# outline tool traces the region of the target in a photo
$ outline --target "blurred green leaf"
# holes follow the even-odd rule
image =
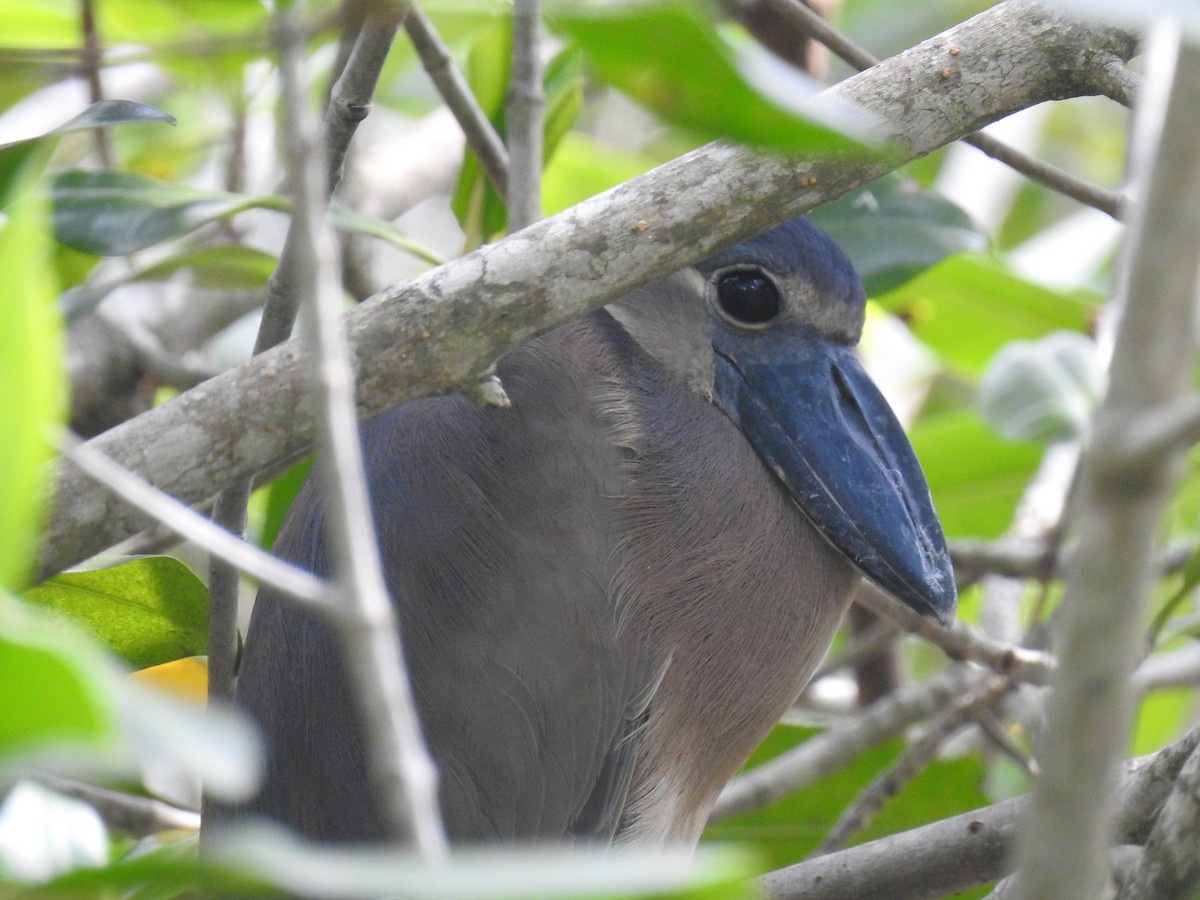
[[[44,198],[24,172],[10,186],[14,200],[0,229],[0,271],[5,272],[4,296],[0,306],[0,408],[4,414],[5,436],[0,443],[0,470],[5,474],[0,484],[0,586],[14,587],[23,584],[33,568],[47,483],[46,463],[54,454],[49,438],[65,414],[65,388],[62,364],[62,325],[55,306],[57,291],[54,281]]]
[[[37,615],[16,600],[0,592],[0,683],[8,687],[0,693],[0,759],[67,744],[101,744],[110,742],[115,733],[115,710],[104,690],[103,661],[93,647],[72,630]]]
[[[257,726],[240,710],[220,704],[204,709],[194,704],[145,685],[133,678],[125,678],[119,684],[120,718],[124,737],[139,759],[203,783],[208,795],[222,801],[244,800],[257,791],[265,764],[262,743]]]
[[[916,336],[936,351],[947,364],[967,376],[978,377],[998,351],[1010,341],[1035,339],[1059,330],[1086,331],[1093,306],[1076,297],[1054,292],[1017,277],[996,261],[975,255],[961,254],[950,257],[895,290],[877,298],[881,306],[905,320]]]
[[[52,186],[53,220],[56,237],[64,244],[82,252],[108,256],[133,253],[190,232],[209,222],[225,219],[252,208],[264,208],[282,212],[290,211],[290,203],[281,197],[266,195],[257,197],[218,191],[204,191],[180,184],[165,182],[126,172],[69,170],[56,175]],[[408,239],[393,226],[334,205],[329,219],[335,228],[378,236],[428,261],[438,263],[442,259]],[[223,251],[213,248],[206,250],[184,250],[166,259],[180,259],[180,263],[158,261],[159,274],[198,260],[212,266]],[[237,267],[244,272],[249,253],[243,253]],[[85,293],[80,305],[91,300]]]
[[[984,374],[979,391],[980,410],[985,420],[999,433],[1011,441],[1027,440],[1047,444],[1058,441],[1084,438],[1088,431],[1092,413],[1104,389],[1106,376],[1093,341],[1087,336],[1074,332],[1058,332],[1036,341],[1015,341],[1002,348]]]
[[[472,49],[468,71],[470,85],[481,107],[502,138],[506,135],[505,100],[510,73],[511,23],[507,18],[478,38]],[[468,148],[451,205],[466,234],[468,246],[475,246],[505,232],[507,213],[505,204],[486,177],[476,155]],[[546,66],[542,77],[546,106],[543,145],[544,161],[553,160],[560,143],[568,133],[583,105],[581,56],[570,48],[552,58]],[[543,210],[545,206],[545,190],[543,185]]]
[[[99,255],[122,255],[132,253],[191,231],[205,223],[227,217],[254,206],[279,204],[264,198],[255,199],[224,192],[204,191],[121,172],[69,170],[58,174],[54,180],[51,193],[54,230],[58,240],[75,249]]]
[[[969,411],[950,411],[920,419],[910,431],[910,437],[928,481],[939,517],[948,538],[997,538],[1010,527],[1015,510],[1030,479],[1036,471],[1042,455],[1041,447],[1031,444],[1013,444],[997,436],[976,413]]]
[[[1144,697],[1138,707],[1128,753],[1132,756],[1138,756],[1154,752],[1177,739],[1194,723],[1198,706],[1196,690],[1191,687],[1179,687],[1153,691]]]
[[[124,900],[173,900],[198,896],[201,888],[232,898],[260,898],[283,897],[285,892],[233,868],[199,860],[197,836],[192,835],[151,849],[139,845],[133,853],[104,867],[77,869],[38,886],[1,885],[4,897],[25,900],[62,900],[66,898],[120,897]]]
[[[126,100],[102,100],[93,104],[81,113],[63,124],[41,135],[0,146],[0,210],[7,205],[5,201],[15,177],[22,171],[28,171],[28,165],[39,148],[52,146],[63,135],[84,130],[134,122],[162,122],[174,124],[175,120],[170,116],[149,105]]]
[[[313,464],[313,458],[309,457],[286,471],[269,485],[261,489],[265,494],[266,501],[259,541],[260,546],[266,549],[273,547],[286,516],[296,496],[307,479]]]
[[[266,29],[270,10],[258,0],[106,0],[97,6],[98,27],[108,40],[144,43],[180,43],[186,45],[186,51],[194,55],[201,46],[203,38],[225,35],[241,37],[257,28]]]
[[[549,22],[585,52],[590,67],[603,81],[612,84],[667,121],[697,131],[710,139],[725,138],[768,149],[798,153],[827,152],[865,152],[865,146],[845,133],[802,112],[796,102],[819,91],[819,85],[774,58],[754,42],[735,47],[723,39],[701,4],[667,0],[644,2],[592,4],[559,1],[549,9]]]
[[[29,602],[79,623],[113,652],[138,669],[206,652],[208,587],[180,561],[167,557],[144,557],[107,568],[62,573],[26,591],[24,596]]]
[[[511,18],[507,16],[480,32],[472,42],[467,58],[466,73],[468,84],[482,111],[494,128],[503,137],[504,98],[510,73],[511,43]],[[465,151],[462,167],[451,203],[452,209],[465,233],[468,248],[479,245],[495,234],[503,233],[506,215],[502,200],[488,181],[477,156],[468,147]]]
[[[872,298],[893,289],[954,253],[979,252],[987,250],[988,236],[961,208],[933,191],[923,189],[909,179],[893,173],[811,211],[809,219],[828,233],[846,251]]]
[[[76,0],[0,0],[0,20],[5,23],[3,42],[6,47],[33,49],[52,47],[73,46],[79,37],[79,9]]]
[[[317,846],[294,837],[279,827],[260,826],[217,834],[206,850],[211,860],[259,874],[303,896],[357,898],[400,895],[411,900],[454,898],[458,900],[487,900],[517,897],[531,899],[640,896],[728,899],[754,896],[739,883],[751,873],[744,854],[733,848],[700,848],[694,856],[681,848],[552,847],[498,848],[494,847],[456,848],[447,861],[431,866],[410,853],[370,847]]]
[[[544,215],[552,215],[653,168],[661,160],[627,150],[605,145],[580,132],[570,132],[565,135],[556,152],[547,165],[542,183]]]

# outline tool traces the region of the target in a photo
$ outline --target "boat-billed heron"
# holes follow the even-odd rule
[[[853,353],[864,322],[864,290],[840,248],[807,221],[795,220],[631,293],[508,353],[497,365],[511,407],[477,407],[460,395],[417,400],[364,424],[362,438],[380,548],[426,740],[439,767],[442,813],[455,840],[593,839],[653,844],[696,841],[718,792],[796,698],[833,637],[862,574],[922,613],[947,621],[957,598],[947,548],[922,472],[898,422]],[[236,702],[261,723],[270,749],[265,788],[245,809],[276,818],[314,839],[378,839],[383,832],[366,774],[363,742],[334,636],[328,627],[269,588],[257,598],[241,664]],[[328,571],[320,490],[311,478],[295,502],[277,544],[277,553],[321,575]]]

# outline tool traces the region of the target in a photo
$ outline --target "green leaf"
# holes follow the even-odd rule
[[[637,896],[704,897],[722,900],[753,896],[738,884],[750,872],[744,854],[732,848],[703,847],[694,854],[676,847],[655,849],[533,846],[514,848],[477,847],[455,848],[448,860],[433,866],[410,853],[372,847],[314,846],[275,826],[260,825],[217,834],[206,848],[210,860],[261,875],[286,888],[306,896],[364,897],[402,896],[411,900],[439,900],[448,896],[461,900],[482,900]]]
[[[74,46],[79,39],[79,8],[75,0],[0,0],[0,20],[5,23],[3,42],[6,47],[32,49],[59,46]]]
[[[510,75],[511,23],[507,18],[479,37],[472,49],[469,67],[470,85],[481,107],[500,136],[506,135],[505,98]],[[583,107],[582,60],[580,54],[569,49],[552,58],[542,74],[546,108],[543,142],[543,160],[549,163]],[[467,149],[451,206],[466,232],[468,245],[475,245],[505,232],[507,214],[506,205],[487,179],[476,155]],[[544,186],[542,212],[546,211]]]
[[[282,212],[291,211],[289,202],[277,196],[251,196],[218,191],[205,191],[125,172],[69,170],[55,176],[52,191],[54,229],[59,242],[82,252],[105,256],[129,254],[183,235],[209,222],[225,219],[252,208],[264,208]],[[342,230],[356,231],[384,239],[436,265],[444,260],[416,244],[390,224],[335,206],[331,210],[331,225]],[[224,250],[215,248],[207,251],[184,250],[154,264],[150,269],[154,277],[197,262],[213,267]],[[84,307],[94,299],[86,293],[72,304]]]
[[[509,80],[511,53],[511,17],[506,16],[480,32],[472,43],[467,57],[466,74],[469,87],[484,115],[503,138],[504,94]],[[468,247],[476,246],[495,234],[503,233],[506,216],[503,201],[489,182],[476,154],[469,147],[465,150],[462,167],[450,206],[466,234]]]
[[[103,867],[74,870],[45,884],[22,888],[15,885],[1,885],[3,896],[28,900],[61,900],[65,898],[121,897],[125,900],[171,900],[203,894],[234,898],[260,898],[283,897],[282,893],[265,882],[235,869],[199,859],[197,834],[146,849],[147,841],[143,841],[126,857]]]
[[[1150,692],[1139,705],[1129,749],[1130,756],[1138,756],[1155,752],[1180,737],[1194,721],[1198,706],[1196,690],[1192,687],[1176,687]]]
[[[981,253],[987,249],[988,236],[961,208],[935,192],[923,189],[911,180],[893,173],[810,212],[809,219],[828,233],[847,252],[870,296],[877,296],[899,286],[952,254],[963,252]]]
[[[54,230],[58,240],[74,249],[105,256],[129,254],[189,232],[208,222],[228,217],[254,206],[279,207],[279,201],[271,198],[252,198],[224,192],[203,191],[123,172],[70,170],[58,174],[54,180],[51,194]]]
[[[1093,410],[1103,392],[1106,379],[1094,342],[1087,336],[1073,332],[1058,332],[1037,341],[1016,341],[1004,347],[989,366],[981,382],[979,396],[980,409],[985,420],[1004,437],[1016,441],[1029,440],[1044,444],[1065,440],[1082,439],[1088,431]]]
[[[1054,292],[1020,278],[992,259],[961,253],[948,258],[893,291],[877,298],[881,306],[905,320],[916,336],[932,348],[952,368],[969,377],[978,377],[997,352],[1010,341],[1035,339],[1060,330],[1086,331],[1093,306],[1077,297]]]
[[[0,443],[0,469],[4,474],[0,489],[0,587],[23,585],[33,568],[47,484],[47,462],[55,455],[48,438],[65,414],[65,386],[62,365],[62,327],[55,305],[56,295],[44,197],[32,185],[24,172],[11,185],[15,199],[0,230],[0,272],[4,272],[4,295],[0,307],[0,405],[4,418],[4,438]]]
[[[0,145],[0,210],[6,206],[5,199],[9,192],[12,180],[18,172],[24,170],[38,148],[52,147],[62,135],[83,130],[135,122],[164,122],[175,125],[173,118],[151,106],[133,101],[115,99],[98,101],[70,120],[46,133],[35,137]]]
[[[207,587],[186,566],[171,557],[145,557],[106,568],[63,573],[27,590],[24,595],[29,602],[78,622],[113,652],[139,669],[205,652],[207,633]]]
[[[115,734],[116,713],[103,688],[107,674],[96,650],[77,633],[34,613],[11,597],[0,592],[0,683],[9,687],[0,693],[0,759],[68,744],[109,744]]]
[[[100,127],[139,122],[154,122],[175,125],[177,121],[171,116],[150,105],[134,101],[119,99],[105,99],[94,103],[81,113],[51,131],[47,135],[60,135]]]
[[[671,0],[598,4],[556,2],[549,11],[549,22],[585,52],[591,69],[604,81],[613,85],[667,121],[703,134],[707,139],[726,138],[767,149],[797,153],[830,152],[865,152],[865,146],[847,133],[798,109],[797,100],[818,93],[817,84],[772,57],[754,42],[735,46],[724,40],[700,4]]]
[[[948,538],[984,537],[998,537],[1010,527],[1015,509],[1040,462],[1042,448],[1032,444],[1013,444],[999,438],[975,412],[956,410],[920,419],[910,432],[910,438],[928,480],[939,518]]]
[[[269,485],[261,490],[265,495],[265,503],[263,513],[263,521],[258,541],[260,546],[269,549],[273,547],[285,518],[301,488],[309,476],[313,463],[313,458],[309,457],[286,471]]]
[[[206,36],[220,36],[243,37],[257,28],[265,29],[268,23],[269,10],[258,0],[107,0],[97,7],[100,31],[108,40],[144,43],[187,43],[192,47]]]

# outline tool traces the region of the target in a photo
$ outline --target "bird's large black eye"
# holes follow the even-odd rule
[[[716,285],[718,302],[722,311],[734,322],[747,325],[761,325],[767,323],[777,315],[782,305],[778,289],[774,282],[760,271],[750,269],[727,271],[719,276]]]

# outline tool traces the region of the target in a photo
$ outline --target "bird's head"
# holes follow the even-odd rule
[[[861,334],[866,309],[863,288],[841,248],[811,224],[799,218],[717,254],[692,267],[631,294],[607,308],[649,355],[719,407],[736,425],[818,531],[871,580],[919,612],[948,623],[955,609],[956,591],[948,549],[921,468],[899,422],[858,361],[853,349]]]

